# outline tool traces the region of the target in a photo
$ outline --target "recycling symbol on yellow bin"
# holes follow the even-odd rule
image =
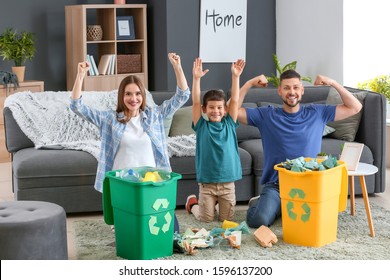
[[[150,233],[154,235],[158,235],[160,231],[160,228],[156,226],[157,220],[157,216],[156,216],[151,215],[149,221],[149,227]],[[157,211],[161,208],[166,209],[168,208],[169,202],[167,199],[156,199],[152,206],[155,211]],[[169,229],[172,219],[172,215],[168,212],[164,215],[165,223],[161,228],[161,231],[165,234]]]
[[[304,214],[301,215],[301,219],[304,223],[305,222],[309,221],[311,212],[311,208],[309,206],[306,202],[304,202],[301,207],[303,210]],[[298,215],[294,212],[293,213],[294,206],[294,202],[290,201],[289,200],[286,206],[287,206],[287,211],[289,218],[290,218],[295,221]],[[289,193],[289,195],[292,199],[296,197],[298,194],[298,198],[302,199],[306,196],[304,192],[300,189],[292,188]]]

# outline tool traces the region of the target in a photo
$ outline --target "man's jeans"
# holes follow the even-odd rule
[[[281,216],[281,201],[279,191],[279,185],[276,183],[266,183],[259,198],[256,203],[249,208],[247,212],[247,222],[248,226],[253,228],[257,228],[263,225],[268,227],[273,224],[275,220]]]

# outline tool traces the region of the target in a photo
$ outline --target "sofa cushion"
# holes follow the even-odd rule
[[[256,127],[248,125],[243,124],[239,123],[241,124],[236,128],[237,138],[239,142],[250,139],[257,139],[261,138],[260,131]],[[255,108],[257,107],[256,103],[247,102],[242,104],[242,107],[247,108]]]
[[[15,152],[21,149],[30,147],[34,147],[34,143],[28,138],[20,128],[13,116],[12,110],[8,107],[5,107],[3,111],[4,117],[5,140],[5,143],[8,151],[11,153]]]
[[[193,129],[192,128],[192,106],[189,106],[178,109],[176,112],[173,116],[172,122],[169,134],[170,137],[178,136],[183,135],[188,135],[193,134],[195,133]]]
[[[251,155],[253,163],[252,166],[253,172],[255,176],[261,176],[263,171],[264,163],[263,165],[264,159],[262,141],[261,139],[251,139],[249,140],[243,141],[239,143],[239,147],[245,150]]]
[[[13,158],[13,172],[14,180],[17,180],[18,189],[56,187],[63,186],[94,185],[97,167],[97,160],[90,154],[86,152],[73,150],[47,150],[31,148],[25,148],[14,153]]]
[[[355,140],[356,135],[359,128],[361,118],[363,110],[360,111],[360,112],[352,116],[339,121],[329,122],[327,125],[335,129],[333,133],[329,134],[329,138],[330,137],[351,142]],[[338,92],[332,87],[329,92],[329,94],[326,103],[334,105],[342,104],[341,98]],[[356,92],[352,94],[363,104],[365,98],[368,93],[364,91]]]
[[[244,176],[252,174],[252,167],[253,161],[252,163],[252,158],[249,152],[245,150],[240,147],[238,147],[239,154],[241,163],[242,171],[242,175]]]

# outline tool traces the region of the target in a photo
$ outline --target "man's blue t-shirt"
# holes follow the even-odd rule
[[[221,122],[214,122],[206,121],[202,116],[193,128],[196,133],[196,174],[197,182],[202,183],[218,183],[233,182],[242,178],[242,171],[238,148],[236,130],[238,123],[233,120],[229,114],[227,116],[222,118]]]
[[[261,184],[278,182],[278,174],[273,165],[286,161],[286,159],[293,159],[301,156],[315,158],[321,149],[322,137],[323,131],[326,123],[334,120],[336,105],[309,104],[311,105],[301,105],[300,110],[296,113],[287,113],[281,108],[276,108],[272,106],[252,108],[246,108],[247,118],[248,124],[257,127],[261,134],[263,146],[264,160],[264,167],[261,182]]]

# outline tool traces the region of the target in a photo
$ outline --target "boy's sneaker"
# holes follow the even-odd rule
[[[198,204],[198,199],[197,201],[196,195],[192,194],[193,195],[188,196],[186,202],[185,207],[188,213],[191,214],[191,209],[193,205]]]
[[[253,197],[249,200],[248,204],[248,208],[249,208],[256,204],[260,197],[260,195],[258,196]]]

